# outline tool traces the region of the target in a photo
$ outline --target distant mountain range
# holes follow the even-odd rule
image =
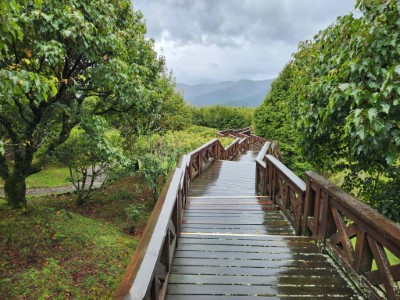
[[[177,83],[178,89],[183,90],[185,100],[190,103],[196,106],[203,106],[219,104],[221,105],[238,106],[256,106],[260,105],[269,90],[274,79],[267,80],[254,81],[252,80],[228,81],[212,84],[202,84],[190,85],[182,83]]]

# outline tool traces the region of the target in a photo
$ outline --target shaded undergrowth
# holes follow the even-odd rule
[[[132,255],[153,205],[152,201],[148,199],[148,191],[138,182],[138,178],[125,178],[112,186],[99,192],[84,206],[75,206],[75,194],[38,197],[30,199],[28,209],[25,213],[11,209],[3,203],[0,204],[0,268],[0,299],[109,299],[119,282]],[[125,209],[129,204],[144,203],[145,210],[134,235],[130,235],[125,213]]]

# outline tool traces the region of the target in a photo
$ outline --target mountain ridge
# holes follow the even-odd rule
[[[261,104],[265,96],[270,89],[271,84],[274,79],[260,80],[255,80],[243,79],[238,81],[223,81],[218,83],[208,84],[204,83],[198,84],[193,84],[177,83],[177,88],[183,91],[184,97],[187,102],[196,106],[216,105],[217,104],[221,105],[240,106],[257,106]]]

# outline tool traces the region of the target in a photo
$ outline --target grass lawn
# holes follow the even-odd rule
[[[67,180],[69,176],[69,171],[68,167],[62,164],[54,163],[47,165],[41,172],[34,174],[30,176],[26,179],[26,183],[28,188],[42,188],[51,187],[64,186],[70,184]],[[0,177],[0,186],[3,186],[4,182]]]
[[[385,248],[385,251],[389,262],[391,266],[393,266],[399,264],[400,264],[400,258],[399,258]],[[373,259],[372,264],[372,270],[377,270],[377,267],[375,259]],[[356,245],[356,239],[355,237],[351,239],[351,242],[353,246],[353,249],[355,249]]]
[[[0,200],[0,299],[110,299],[119,283],[132,256],[153,205],[149,194],[136,178],[127,178],[108,188],[98,192],[89,202],[80,207],[75,205],[75,198],[74,194],[29,198],[27,214],[12,210]],[[126,220],[124,208],[137,202],[144,203],[146,209],[134,236],[128,234],[129,225]]]

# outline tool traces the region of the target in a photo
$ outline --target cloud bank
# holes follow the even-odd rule
[[[282,0],[278,1],[274,0],[137,0],[132,2],[135,10],[141,10],[145,17],[148,30],[148,36],[155,40],[157,50],[161,51],[166,58],[168,67],[172,69],[178,81],[191,84],[217,82],[228,80],[250,79],[257,80],[272,78],[276,77],[295,51],[299,42],[313,37],[316,33],[335,21],[337,17],[354,11],[354,2],[347,0]]]

